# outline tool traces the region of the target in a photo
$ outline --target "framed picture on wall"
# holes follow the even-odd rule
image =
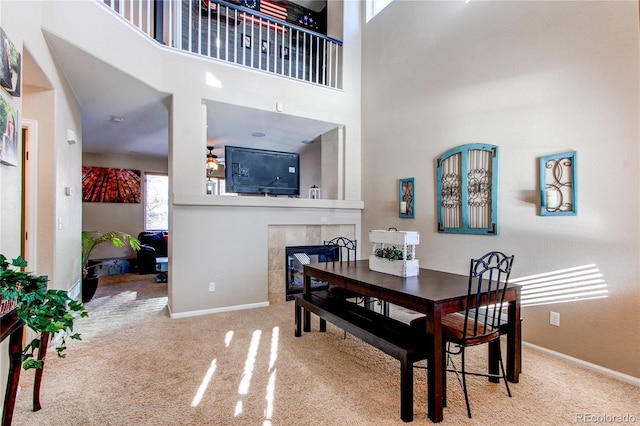
[[[89,166],[82,166],[82,182],[83,202],[120,203],[141,203],[141,174],[140,170],[134,170],[114,168],[109,168]]]
[[[281,46],[280,49],[280,58],[284,58],[282,59],[287,60],[289,59],[289,47],[285,46]]]
[[[242,37],[242,46],[248,49],[251,49],[252,45],[252,39],[250,35],[244,34]]]
[[[4,93],[0,97],[0,129],[1,135],[0,148],[0,162],[7,165],[14,166],[18,166],[18,113],[14,106],[6,99]]]
[[[399,179],[399,218],[415,218],[415,208],[414,197],[415,191],[414,178]]]
[[[539,162],[540,192],[540,196],[541,216],[558,216],[577,215],[577,180],[576,176],[577,160],[577,153],[574,151],[540,157]]]
[[[14,44],[10,41],[3,28],[0,27],[0,85],[10,94],[17,97],[21,96],[20,95],[21,65],[21,54]]]

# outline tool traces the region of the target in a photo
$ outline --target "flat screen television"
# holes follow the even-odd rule
[[[300,183],[299,166],[299,154],[295,153],[231,146],[225,146],[225,174],[226,192],[244,194],[281,195],[298,196]]]

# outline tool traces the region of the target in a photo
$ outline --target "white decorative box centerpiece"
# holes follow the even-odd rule
[[[419,244],[419,232],[415,231],[379,230],[373,230],[369,232],[369,239],[373,246],[372,253],[369,257],[369,268],[374,271],[390,274],[403,277],[410,277],[419,275],[419,260],[415,258],[415,246]]]

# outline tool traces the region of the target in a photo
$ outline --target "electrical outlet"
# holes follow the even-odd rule
[[[210,282],[209,285],[209,290],[210,292],[214,292],[215,290],[215,282]]]
[[[556,326],[560,327],[560,313],[552,311],[550,311],[550,324]]]

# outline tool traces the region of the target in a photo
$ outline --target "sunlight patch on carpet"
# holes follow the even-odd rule
[[[269,376],[268,383],[266,389],[266,393],[265,400],[266,398],[265,420],[263,425],[271,425],[271,421],[273,417],[273,412],[275,393],[275,386],[276,374],[277,370],[273,370]]]
[[[228,331],[225,335],[224,344],[225,342],[225,347],[227,347],[228,348],[233,338],[234,332],[232,331]]]
[[[206,390],[208,386],[217,367],[217,359],[213,359],[210,366],[201,383],[191,404],[192,407],[195,407],[199,405]]]
[[[252,377],[257,354],[262,332],[261,330],[255,330],[253,333],[250,345],[248,350],[243,373],[243,376],[238,389],[238,393],[241,395],[247,395],[250,387]]]
[[[266,399],[265,418],[262,426],[268,426],[272,424],[271,420],[273,417],[275,393],[275,388],[276,370],[274,367],[278,356],[280,328],[277,326],[272,329],[271,345],[268,370],[271,371],[266,388],[265,401]]]
[[[277,359],[278,350],[279,334],[279,327],[274,327],[272,330],[272,335],[271,348],[269,364],[269,370],[271,370],[274,366]]]

